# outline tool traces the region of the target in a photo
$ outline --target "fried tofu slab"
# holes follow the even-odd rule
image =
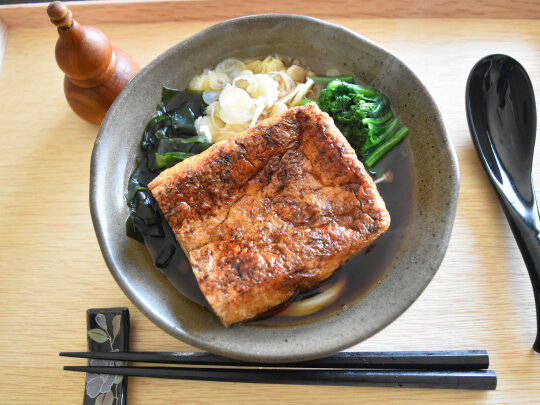
[[[286,301],[298,292],[313,288],[332,275],[345,261],[371,243],[389,228],[390,217],[373,181],[349,144],[328,115],[319,109],[316,104],[310,103],[275,116],[164,171],[150,183],[149,187],[188,258],[201,291],[224,326],[252,319]]]

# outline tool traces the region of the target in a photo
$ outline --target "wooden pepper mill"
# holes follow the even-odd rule
[[[127,54],[121,50],[112,47],[108,38],[99,30],[93,27],[80,25],[73,19],[71,12],[62,2],[54,1],[46,9],[51,22],[58,27],[59,37],[56,44],[55,53],[57,63],[65,74],[64,85],[64,91],[68,102],[74,112],[84,119],[96,125],[100,125],[107,111],[118,94],[127,83],[140,69],[137,63]]]

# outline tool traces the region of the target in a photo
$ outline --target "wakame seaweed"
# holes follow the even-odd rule
[[[172,248],[167,246],[163,247],[163,238],[170,229],[150,191],[147,186],[156,176],[164,170],[187,158],[203,151],[212,145],[206,138],[198,135],[195,126],[195,119],[204,114],[206,106],[200,93],[179,90],[163,87],[161,102],[157,107],[144,131],[140,145],[141,153],[136,157],[135,168],[130,176],[126,197],[130,215],[126,223],[126,229],[127,235],[145,244],[156,253],[156,257],[162,259],[155,261],[159,268],[158,261],[165,263],[170,259],[168,253]]]

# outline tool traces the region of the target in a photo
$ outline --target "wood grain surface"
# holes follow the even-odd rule
[[[338,18],[342,16],[353,18],[479,18],[525,19],[540,18],[540,3],[536,0],[450,0],[420,0],[364,2],[353,0],[342,0],[338,3],[326,0],[297,1],[291,0],[274,0],[270,2],[234,0],[170,0],[166,1],[138,0],[122,0],[108,1],[69,1],[69,7],[77,18],[96,23],[137,23],[201,21],[220,20],[251,14],[268,13],[282,13],[305,14],[321,18]],[[42,17],[47,4],[0,5],[0,18],[10,27],[31,27],[44,26],[48,21]]]
[[[527,272],[498,202],[481,168],[469,136],[464,109],[464,91],[468,72],[477,60],[489,53],[508,53],[520,61],[531,76],[536,93],[540,96],[540,25],[537,20],[428,18],[416,19],[341,18],[334,13],[325,19],[348,27],[389,49],[411,67],[431,91],[441,110],[459,160],[461,184],[457,215],[448,251],[438,273],[422,295],[399,319],[370,339],[350,349],[354,351],[465,349],[487,349],[500,382],[496,391],[484,392],[444,390],[288,386],[139,379],[129,377],[128,404],[341,404],[350,403],[529,404],[540,403],[540,356],[531,350],[535,332],[534,302]],[[20,24],[10,27],[0,79],[1,160],[0,267],[0,404],[80,404],[83,396],[84,375],[61,371],[64,364],[80,364],[58,356],[59,351],[86,350],[85,310],[89,308],[127,306],[132,314],[131,350],[176,351],[195,350],[156,327],[133,306],[113,280],[100,253],[91,222],[88,203],[90,156],[98,128],[81,120],[68,108],[62,89],[63,77],[54,60],[56,29],[48,23],[38,27]],[[142,66],[179,41],[218,21],[222,15],[217,11],[204,20],[176,22],[106,23],[90,19],[80,23],[96,25],[108,35],[114,46],[126,50]],[[540,149],[537,145],[534,171],[536,188],[540,190]],[[301,2],[308,12],[311,3]],[[514,2],[517,6],[534,3]]]

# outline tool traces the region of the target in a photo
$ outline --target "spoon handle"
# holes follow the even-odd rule
[[[533,345],[534,351],[540,353],[540,225],[539,215],[534,192],[531,185],[532,193],[532,197],[531,201],[525,201],[516,193],[509,196],[501,189],[499,185],[490,178],[499,198],[509,224],[522,255],[529,274],[535,298],[537,322],[537,332],[535,341]]]

